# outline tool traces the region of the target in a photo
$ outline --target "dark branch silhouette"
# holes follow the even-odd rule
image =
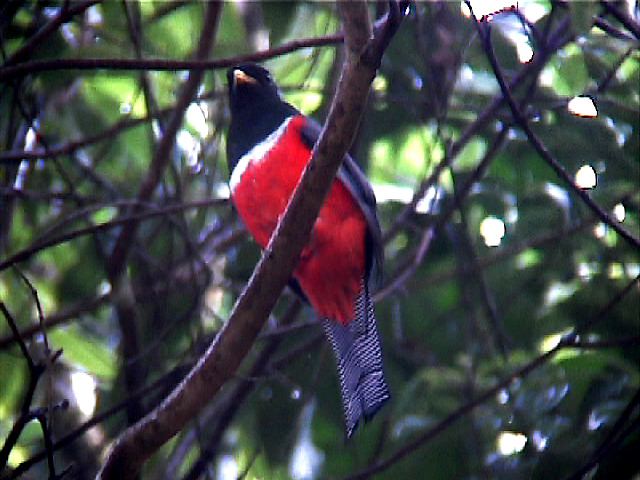
[[[120,437],[113,447],[98,478],[133,478],[144,461],[202,408],[208,397],[217,391],[237,368],[249,349],[283,288],[289,279],[338,168],[353,139],[367,96],[370,84],[374,77],[385,47],[399,25],[402,15],[399,4],[390,3],[390,11],[385,20],[377,25],[375,37],[371,35],[366,6],[363,2],[339,3],[344,26],[346,48],[351,52],[345,64],[331,110],[309,164],[301,179],[290,203],[249,283],[235,306],[230,318],[205,354],[179,387],[154,411]]]
[[[619,292],[595,315],[580,325],[571,333],[562,338],[560,342],[553,348],[535,358],[505,377],[495,385],[461,406],[434,426],[424,432],[377,463],[346,477],[345,480],[358,480],[368,478],[389,468],[419,448],[421,448],[471,412],[480,405],[495,399],[497,393],[506,388],[516,379],[523,379],[552,359],[557,354],[564,349],[576,347],[576,340],[580,335],[585,333],[596,324],[607,318],[608,314],[635,288],[637,288],[640,277],[636,277]]]
[[[562,165],[552,154],[531,128],[528,120],[515,100],[511,91],[505,80],[492,46],[491,35],[491,25],[487,22],[482,22],[475,20],[476,25],[486,53],[502,92],[517,124],[524,131],[532,146],[554,171],[563,182],[574,192],[593,213],[614,230],[624,239],[637,249],[640,249],[640,239],[635,236],[621,225],[613,216],[601,208],[586,191],[578,186]],[[470,9],[471,9],[469,2],[465,0]]]
[[[179,71],[184,70],[201,71],[227,68],[240,63],[262,61],[289,53],[304,48],[337,45],[343,42],[343,34],[338,33],[321,37],[294,40],[268,50],[249,54],[220,59],[206,60],[202,59],[184,60],[155,59],[89,58],[44,60],[32,60],[0,67],[0,82],[5,82],[12,79],[41,72],[65,70],[78,70],[95,71],[99,70],[150,71]]]

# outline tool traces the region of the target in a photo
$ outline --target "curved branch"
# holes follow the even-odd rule
[[[640,40],[640,24],[636,20],[623,10],[622,10],[612,2],[603,0],[600,3],[608,13],[612,15],[615,18],[636,37],[636,39]]]
[[[213,198],[213,199],[201,200],[168,206],[117,218],[111,221],[106,222],[78,229],[38,243],[19,251],[2,261],[0,261],[0,272],[16,264],[27,260],[37,253],[50,247],[62,244],[79,237],[93,234],[100,231],[106,230],[147,219],[170,214],[193,208],[201,208],[226,203],[226,199]],[[145,205],[145,202],[137,202],[137,205]]]
[[[389,468],[407,456],[431,441],[454,424],[470,413],[477,407],[491,400],[502,390],[510,385],[515,378],[522,379],[546,363],[562,350],[568,348],[576,348],[576,340],[589,328],[606,318],[613,308],[617,306],[639,283],[640,275],[631,281],[606,304],[598,313],[587,321],[576,327],[573,332],[564,337],[555,347],[540,355],[516,370],[493,386],[461,406],[435,425],[401,447],[384,459],[348,476],[343,480],[359,480],[368,478]]]
[[[345,63],[330,113],[309,163],[283,216],[246,288],[236,304],[229,320],[194,368],[162,404],[121,436],[113,446],[98,478],[103,479],[124,479],[133,478],[147,459],[200,411],[211,397],[230,379],[251,347],[264,322],[290,277],[302,249],[307,242],[312,226],[344,156],[351,144],[367,98],[370,85],[377,71],[353,54]],[[348,28],[359,18],[360,24],[368,23],[367,11],[362,2],[340,3],[344,26]],[[363,52],[368,45],[348,45],[350,52]],[[368,43],[375,40],[368,34]],[[347,35],[348,44],[352,37]]]
[[[478,20],[473,17],[486,54],[502,93],[511,111],[514,120],[526,135],[531,145],[544,161],[553,169],[556,174],[583,202],[600,220],[609,226],[634,248],[640,249],[640,239],[627,230],[610,214],[600,207],[585,190],[578,187],[561,163],[554,157],[543,142],[533,131],[525,115],[516,102],[499,65],[492,45],[490,24],[482,20]],[[467,0],[465,0],[471,11],[472,10]]]
[[[215,69],[227,68],[240,63],[262,61],[308,47],[315,47],[341,44],[344,36],[340,33],[330,35],[295,40],[271,49],[255,53],[220,59],[199,59],[185,60],[151,59],[93,58],[79,58],[39,60],[33,60],[0,68],[0,81],[6,81],[14,78],[45,71],[72,70],[112,70],[139,71],[143,70],[164,71],[177,71],[188,70],[201,71]]]
[[[5,63],[5,65],[13,65],[27,58],[33,53],[35,49],[60,28],[60,26],[69,21],[74,16],[82,13],[92,6],[101,2],[103,0],[88,0],[74,5],[66,4],[61,8],[59,13],[52,19],[41,29],[24,45],[11,56]],[[12,67],[5,67],[9,69]],[[6,69],[2,68],[0,71]]]

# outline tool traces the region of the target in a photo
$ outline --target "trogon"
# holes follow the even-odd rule
[[[370,279],[381,271],[382,257],[381,231],[376,213],[376,201],[371,186],[354,160],[346,155],[314,225],[309,242],[303,250],[290,283],[293,289],[306,299],[321,318],[328,338],[336,357],[347,436],[351,436],[361,419],[369,420],[391,396],[383,374],[381,350],[370,292]],[[282,99],[278,88],[269,72],[257,64],[243,64],[227,70],[231,119],[227,141],[231,198],[244,224],[259,245],[264,249],[284,212],[306,165],[310,161],[312,150],[321,130],[319,125]]]

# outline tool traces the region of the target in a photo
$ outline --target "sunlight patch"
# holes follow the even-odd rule
[[[496,444],[499,453],[504,456],[509,456],[521,452],[524,448],[528,440],[525,434],[515,432],[503,431],[498,436]]]
[[[289,473],[291,477],[296,480],[310,480],[317,477],[321,466],[324,460],[324,454],[313,444],[311,432],[311,424],[315,408],[315,402],[312,401],[307,404],[301,412],[299,421],[300,429],[297,441],[292,454],[289,466]]]
[[[568,111],[573,115],[585,118],[594,118],[598,116],[597,109],[593,101],[590,97],[582,96],[578,96],[573,98],[568,102],[567,107]]]
[[[594,169],[591,165],[584,165],[575,173],[575,182],[578,187],[584,190],[595,188],[597,184],[597,180],[596,173]]]
[[[488,216],[480,223],[480,234],[483,238],[486,246],[491,247],[496,247],[500,245],[504,236],[505,236],[506,230],[504,223],[501,219],[493,216]]]
[[[613,213],[616,219],[620,222],[624,222],[626,215],[626,211],[624,205],[621,203],[619,203],[615,205],[613,209]]]
[[[226,454],[221,457],[219,461],[218,468],[217,480],[236,480],[239,476],[240,472],[239,469],[238,464],[233,456],[234,455]]]
[[[96,382],[93,376],[85,372],[77,371],[70,374],[71,387],[75,400],[77,406],[83,416],[88,417],[94,413],[97,401],[96,390]]]

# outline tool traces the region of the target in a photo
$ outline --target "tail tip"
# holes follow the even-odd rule
[[[353,412],[353,410],[348,413],[345,419],[346,435],[346,440],[349,440],[354,434],[363,419],[363,423],[370,422],[380,410],[391,398],[391,394],[386,384],[384,384],[382,389],[377,392],[376,393],[375,397],[366,399]]]

